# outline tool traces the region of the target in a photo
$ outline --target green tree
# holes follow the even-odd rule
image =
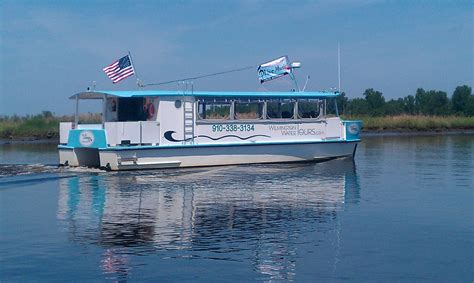
[[[470,96],[472,96],[472,88],[466,85],[462,85],[464,86],[457,86],[452,96],[452,109],[455,114],[461,114],[468,115],[468,104]]]
[[[427,92],[428,98],[428,103],[426,107],[427,113],[424,114],[433,115],[445,115],[449,114],[449,101],[446,92],[440,91],[431,90]]]
[[[50,119],[48,118],[53,118],[53,113],[51,111],[43,110],[41,114],[43,118]]]
[[[347,99],[345,92],[342,92],[341,95],[336,98],[336,100],[338,107],[340,113],[345,114],[347,109],[349,99],[348,101],[348,97]]]
[[[417,114],[432,115],[445,115],[449,114],[449,100],[447,96],[446,92],[433,90],[426,91],[421,88],[418,88],[415,97],[415,105]]]
[[[404,111],[404,99],[402,98],[398,98],[400,99],[394,100],[392,99],[385,103],[384,111],[386,115],[399,115],[403,113]]]
[[[381,116],[385,113],[384,112],[385,99],[380,91],[376,91],[372,88],[369,89],[366,89],[363,95],[364,95],[368,106],[369,114],[372,116]]]
[[[415,103],[415,98],[413,95],[409,95],[404,98],[403,97],[404,109],[404,113],[412,115],[415,114],[415,108],[416,110]]]
[[[426,114],[427,111],[426,106],[428,103],[428,97],[424,89],[423,88],[419,88],[416,90],[415,99],[415,110],[417,114]]]
[[[343,91],[340,95],[335,98],[335,101],[337,104],[339,114],[345,114],[347,110],[348,105],[348,101],[349,101],[344,92]],[[328,100],[327,109],[327,113],[331,113],[334,114],[336,113],[334,99],[330,99]]]
[[[466,108],[465,113],[467,116],[474,116],[474,95],[470,95],[468,100],[466,104]]]
[[[348,106],[348,114],[353,115],[365,115],[369,114],[369,109],[368,104],[366,100],[361,98],[356,98],[349,101]]]

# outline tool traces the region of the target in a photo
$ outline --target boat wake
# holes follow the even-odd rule
[[[32,164],[0,164],[0,178],[6,177],[10,177],[14,176],[34,174],[45,173],[51,173],[58,172],[58,165]]]
[[[60,167],[55,164],[0,164],[0,189],[5,188],[9,188],[31,184],[35,184],[59,179],[75,177],[82,174],[99,173],[106,171],[94,168],[80,167]]]
[[[59,167],[59,170],[62,172],[82,173],[103,173],[108,172],[105,170],[97,168],[85,167],[76,167],[62,166],[64,167]]]

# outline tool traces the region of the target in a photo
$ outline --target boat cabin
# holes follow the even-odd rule
[[[154,145],[161,145],[173,143],[180,140],[183,144],[196,142],[196,133],[207,135],[208,131],[201,132],[205,128],[210,128],[210,132],[257,132],[257,130],[246,130],[261,125],[273,125],[273,128],[285,128],[280,125],[304,125],[309,123],[324,124],[325,135],[319,135],[320,139],[341,138],[345,135],[341,132],[327,131],[332,120],[340,122],[338,117],[329,118],[326,114],[326,99],[336,97],[339,92],[201,92],[185,93],[174,91],[96,91],[78,93],[70,98],[76,100],[75,122],[61,123],[60,136],[60,144],[68,144],[69,131],[75,129],[105,129],[106,133],[107,146]],[[91,99],[100,100],[102,104],[102,124],[82,124],[79,118],[79,108],[80,100]],[[172,140],[168,139],[165,133],[173,130]],[[286,133],[291,136],[293,132]]]
[[[304,142],[359,141],[360,122],[355,121],[342,121],[337,115],[327,115],[327,100],[339,96],[337,92],[196,92],[149,90],[145,91],[97,91],[81,92],[70,97],[76,101],[75,122],[60,123],[60,151],[74,150],[75,154],[87,155],[86,160],[92,160],[92,164],[100,163],[99,151],[152,149],[156,150],[166,148],[226,145],[269,145]],[[83,124],[79,119],[80,101],[85,99],[99,100],[102,104],[102,120],[100,124]]]

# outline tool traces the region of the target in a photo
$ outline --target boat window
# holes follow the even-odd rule
[[[235,103],[234,109],[235,113],[235,118],[240,120],[244,120],[261,119],[263,116],[263,109],[264,103],[259,101],[253,101],[237,100]]]
[[[318,118],[320,115],[320,101],[316,99],[306,99],[304,100],[299,100],[298,103],[298,117],[301,118]]]
[[[231,102],[226,100],[199,100],[198,105],[198,113],[200,119],[229,119],[230,115]]]
[[[294,117],[294,102],[293,102],[289,100],[282,100],[280,101],[268,101],[267,104],[267,114],[268,118],[273,119],[281,119],[283,118],[290,119]]]
[[[147,114],[145,111],[145,101],[143,97],[135,98],[118,98],[118,121],[147,121]]]

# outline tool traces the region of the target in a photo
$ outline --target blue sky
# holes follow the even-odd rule
[[[401,97],[415,93],[416,88],[445,90],[450,95],[456,86],[473,83],[473,1],[379,1],[375,0],[333,1],[60,1],[20,1],[2,0],[0,22],[1,47],[0,60],[0,115],[34,114],[46,109],[59,114],[73,113],[73,103],[67,99],[72,94],[83,91],[96,80],[98,89],[136,89],[135,78],[129,78],[116,85],[112,84],[102,71],[104,67],[131,50],[138,75],[146,83],[159,82],[259,64],[282,55],[288,55],[290,60],[302,62],[302,68],[297,71],[297,77],[302,85],[306,76],[311,75],[307,90],[326,90],[337,85],[337,44],[341,44],[342,64],[342,89],[350,98],[361,97],[364,90],[371,87],[381,91],[387,99]],[[194,81],[196,90],[276,90],[286,91],[294,87],[287,77],[260,85],[255,70],[241,72]],[[176,85],[166,85],[161,89],[176,89]]]

